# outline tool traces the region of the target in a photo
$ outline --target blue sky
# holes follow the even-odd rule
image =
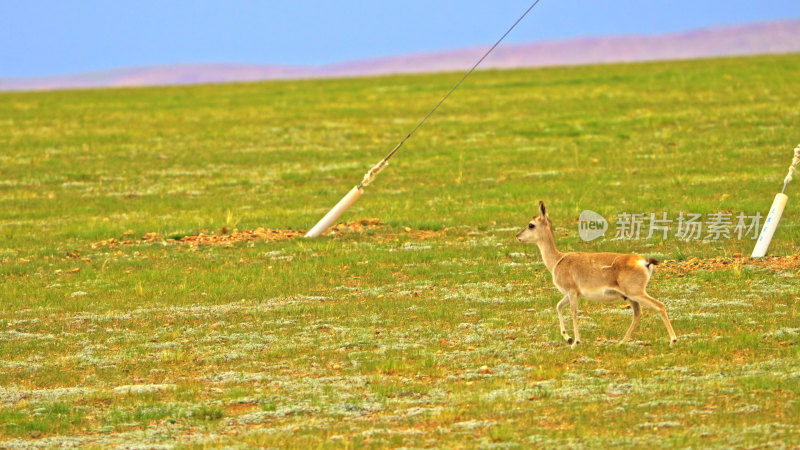
[[[496,40],[534,0],[469,1],[437,0],[369,1],[365,0],[246,1],[53,0],[0,0],[0,77],[42,76],[161,64],[226,62],[272,64],[322,64],[394,54],[487,44]],[[800,17],[800,0],[670,0],[542,0],[539,4],[506,40],[512,42],[594,35],[671,32],[706,26]]]

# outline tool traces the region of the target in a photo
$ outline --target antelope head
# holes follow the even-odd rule
[[[539,214],[532,219],[523,230],[520,231],[516,236],[520,242],[529,243],[535,243],[542,242],[547,237],[552,236],[552,226],[549,218],[547,215],[544,203],[540,200],[539,205]]]

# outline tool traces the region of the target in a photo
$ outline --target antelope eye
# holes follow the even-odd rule
[[[536,226],[532,223],[529,223],[528,226],[529,229],[534,229],[535,227]]]

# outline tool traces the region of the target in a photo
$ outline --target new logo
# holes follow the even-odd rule
[[[604,235],[608,228],[608,223],[606,219],[599,214],[590,210],[583,210],[579,217],[579,236],[585,241],[591,241]]]

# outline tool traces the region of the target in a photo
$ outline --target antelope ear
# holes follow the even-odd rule
[[[539,205],[540,215],[545,218],[547,217],[545,204],[541,201],[540,200]]]

